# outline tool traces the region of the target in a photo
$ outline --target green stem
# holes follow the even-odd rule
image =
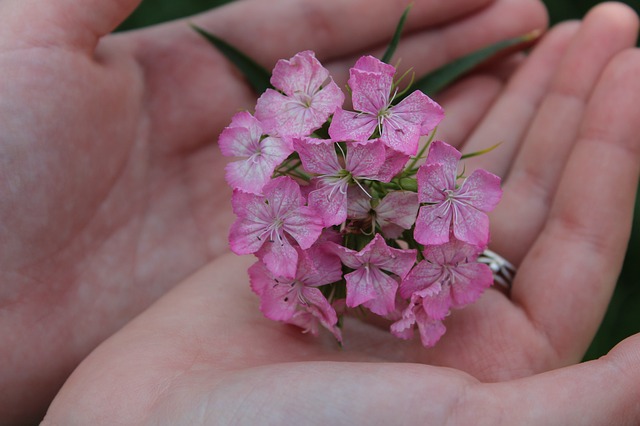
[[[414,168],[417,163],[419,159],[421,159],[429,147],[435,136],[437,127],[431,134],[427,142],[420,150],[416,156],[412,158],[412,159],[408,166],[406,167],[405,172],[407,171],[409,176],[413,175],[418,169],[414,170]]]

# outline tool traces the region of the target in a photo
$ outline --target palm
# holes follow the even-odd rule
[[[135,325],[119,336],[160,345],[161,350],[142,354],[153,367],[152,382],[185,369],[195,359],[213,367],[212,378],[220,371],[219,357],[232,360],[223,368],[234,369],[275,362],[329,359],[351,361],[391,360],[423,362],[456,367],[487,380],[525,375],[574,360],[589,337],[581,337],[579,347],[559,354],[554,342],[532,325],[531,317],[498,292],[489,291],[477,305],[453,315],[448,321],[449,332],[436,350],[423,351],[414,343],[391,342],[379,329],[354,320],[347,335],[347,349],[339,352],[329,340],[321,344],[262,319],[246,286],[243,261],[220,257],[226,250],[226,230],[232,219],[228,206],[229,194],[220,172],[224,162],[211,142],[238,109],[252,107],[253,96],[234,70],[182,23],[147,31],[104,39],[93,54],[91,45],[45,49],[37,47],[0,51],[1,69],[20,83],[0,87],[13,100],[10,109],[3,107],[2,124],[11,139],[2,139],[8,152],[19,152],[18,159],[5,166],[13,185],[1,206],[3,258],[3,306],[28,299],[2,321],[3,334],[26,340],[34,353],[57,353],[56,366],[41,368],[38,356],[24,360],[14,371],[29,371],[45,384],[41,398],[45,399],[86,352],[173,285],[203,265],[214,262],[135,323],[155,337],[141,336]],[[250,34],[237,34],[237,22],[246,23],[242,4],[235,10],[231,8],[201,19],[203,26],[211,25],[267,65],[302,48],[315,46],[320,56],[356,54],[361,44],[371,43],[371,34],[363,30],[348,43],[331,43],[347,36],[337,33],[319,40],[292,35],[287,43],[257,52]],[[477,21],[500,22],[505,9],[528,23],[501,27],[468,44],[440,54],[440,62],[494,40],[521,33],[538,25],[523,7],[518,13],[499,3],[478,15]],[[479,120],[491,127],[496,117],[478,117],[464,112],[441,129],[441,135],[455,143],[478,140]],[[451,92],[444,103],[488,105],[495,94],[473,81],[464,96]],[[403,53],[409,57],[442,35],[435,31],[414,35]],[[456,15],[465,11],[439,6],[457,38],[466,31],[474,34],[468,21],[456,22]],[[520,263],[546,217],[546,210],[537,214],[538,228],[531,228],[518,244],[526,251],[514,252],[513,261]],[[93,356],[116,360],[122,352],[111,343]],[[513,126],[513,145],[518,146],[530,119]],[[332,71],[344,76],[350,60],[326,62]],[[6,370],[4,385],[15,389],[21,375]],[[609,56],[628,44],[624,36],[604,49]],[[51,324],[48,329],[37,328],[23,318],[44,318]],[[266,32],[275,30],[260,15],[253,24]],[[182,298],[191,291],[212,295],[187,302]],[[34,87],[44,74],[56,86]],[[18,402],[32,390],[18,387],[14,400]],[[581,335],[588,335],[597,320],[598,310]],[[518,225],[517,221],[499,221],[507,232]],[[438,65],[437,61],[416,66],[419,73]],[[537,278],[520,273],[522,288]],[[179,347],[168,346],[167,335],[181,339]],[[71,348],[63,337],[82,336]],[[434,10],[413,11],[433,19]],[[176,355],[180,361],[168,367],[165,361]],[[32,171],[40,168],[45,178],[33,177]],[[601,312],[606,290],[596,303]],[[511,162],[509,153],[495,163]],[[316,13],[306,10],[306,19],[315,19]],[[211,348],[211,338],[225,343]],[[221,285],[211,293],[211,282]],[[23,193],[34,194],[25,203]],[[527,356],[533,346],[537,357]],[[495,134],[488,144],[504,136]],[[499,241],[500,228],[493,231]]]
[[[290,408],[314,398],[308,409],[324,405],[372,406],[371,398],[385,398],[378,385],[401,382],[403,387],[390,387],[392,393],[418,391],[439,407],[449,408],[475,380],[498,381],[524,377],[577,361],[600,318],[610,287],[588,297],[572,294],[579,285],[586,293],[601,285],[603,278],[618,268],[624,244],[613,244],[596,278],[588,266],[576,269],[576,258],[554,260],[556,247],[576,225],[565,218],[575,209],[565,207],[573,192],[581,191],[572,177],[562,173],[576,166],[571,154],[572,145],[580,157],[580,134],[588,131],[581,122],[599,115],[598,103],[563,121],[575,123],[575,128],[563,128],[570,136],[555,150],[545,153],[561,164],[545,185],[542,196],[551,198],[554,208],[539,202],[540,193],[517,193],[526,185],[518,178],[522,168],[530,166],[526,157],[516,156],[514,147],[542,156],[529,142],[541,130],[556,126],[554,119],[544,117],[551,101],[563,90],[576,90],[575,96],[586,103],[591,95],[609,107],[602,89],[592,93],[593,80],[585,91],[571,86],[567,76],[574,65],[581,45],[592,43],[592,38],[612,23],[595,14],[576,37],[577,26],[565,26],[549,36],[511,81],[488,114],[470,121],[470,115],[455,117],[443,125],[440,133],[469,152],[497,140],[488,129],[495,128],[496,121],[517,123],[501,130],[509,145],[501,153],[487,155],[471,166],[483,165],[505,176],[505,207],[495,213],[494,243],[495,248],[521,266],[511,299],[498,291],[487,291],[478,303],[454,314],[445,321],[449,330],[434,349],[424,350],[418,341],[400,342],[382,328],[351,317],[345,325],[345,347],[341,350],[327,333],[319,339],[301,335],[298,330],[265,320],[259,312],[257,298],[249,291],[245,271],[252,260],[225,255],[210,263],[94,352],[77,371],[51,411],[64,413],[98,383],[104,384],[97,393],[83,402],[94,410],[103,396],[113,393],[103,376],[117,370],[125,379],[116,382],[119,388],[137,390],[117,400],[130,416],[126,421],[152,418],[168,422],[179,421],[185,413],[202,412],[202,418],[220,420],[224,413],[242,412],[244,420],[276,421],[281,412],[287,412],[287,422],[295,422],[299,412]],[[462,104],[487,102],[487,79],[492,77],[474,77],[442,98],[453,111]],[[515,101],[533,103],[539,110],[519,114],[510,103],[534,73],[540,86]],[[593,65],[597,77],[612,55],[631,41],[611,38]],[[150,389],[167,386],[152,404],[139,400],[137,392],[140,381]],[[562,281],[537,266],[542,262],[558,275],[569,267],[574,275]],[[572,323],[562,323],[566,305],[575,308],[573,315],[582,319]],[[617,229],[597,229],[592,239],[625,231]],[[138,365],[123,363],[128,359],[143,359],[147,368],[140,370]],[[521,217],[505,214],[517,207],[530,215]],[[415,366],[425,364],[454,367],[457,371]],[[588,245],[585,254],[598,263],[598,254]],[[602,85],[615,95],[615,88],[605,76]],[[328,389],[346,394],[324,399]],[[595,219],[577,216],[577,224]],[[268,414],[254,409],[268,405]],[[588,191],[578,194],[586,198],[594,196]],[[571,39],[575,46],[566,50]],[[323,365],[316,361],[334,361]]]

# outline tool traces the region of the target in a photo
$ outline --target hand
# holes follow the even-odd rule
[[[443,424],[551,424],[602,423],[635,424],[640,420],[637,362],[640,356],[640,335],[629,339],[602,360],[558,369],[579,360],[600,321],[620,268],[629,233],[640,164],[640,149],[636,136],[640,128],[640,115],[629,93],[639,92],[640,53],[633,46],[638,25],[636,16],[625,7],[611,4],[596,7],[582,23],[562,24],[551,31],[503,84],[503,72],[472,76],[440,98],[449,116],[439,130],[439,136],[469,152],[504,141],[498,149],[468,164],[468,168],[483,166],[504,177],[505,199],[492,216],[492,248],[519,266],[510,297],[490,288],[476,304],[454,313],[445,321],[448,331],[434,349],[424,350],[418,341],[400,342],[376,326],[348,317],[344,332],[345,348],[340,351],[327,333],[319,339],[299,334],[299,330],[263,319],[255,296],[249,291],[245,270],[253,260],[224,254],[202,268],[94,351],[73,374],[52,405],[46,420],[52,424],[120,423],[361,424]]]
[[[229,207],[230,193],[222,178],[223,161],[213,141],[235,112],[253,105],[255,98],[236,70],[182,21],[141,31],[104,37],[139,3],[134,0],[111,2],[62,0],[36,6],[29,1],[1,3],[3,25],[0,29],[0,205],[0,365],[0,418],[10,421],[38,419],[65,378],[94,347],[182,279],[227,252],[227,228],[233,219]],[[348,68],[362,52],[387,43],[405,2],[327,1],[318,2],[296,1],[262,2],[246,0],[194,18],[193,22],[229,40],[270,69],[278,58],[285,58],[302,49],[315,49],[320,59],[345,81]],[[542,6],[536,1],[459,0],[443,2],[416,2],[406,25],[411,32],[398,55],[420,65],[415,69],[420,74],[481,46],[546,25]]]

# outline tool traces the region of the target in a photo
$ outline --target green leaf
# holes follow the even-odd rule
[[[191,24],[191,27],[214,46],[231,62],[240,70],[257,94],[261,94],[268,88],[272,87],[270,83],[270,73],[244,53],[220,38],[195,25]]]
[[[382,62],[389,63],[398,45],[405,22],[407,18],[408,14],[414,4],[412,3],[407,6],[402,15],[397,25],[394,35],[381,60]]]
[[[492,146],[482,150],[476,151],[470,153],[464,154],[461,156],[461,160],[467,159],[470,158],[488,153],[492,151],[496,148],[502,144],[502,142],[499,142]]]
[[[513,38],[507,40],[501,41],[460,58],[437,69],[416,81],[411,90],[404,94],[399,100],[396,96],[395,104],[415,90],[419,90],[430,96],[433,96],[455,81],[481,64],[494,57],[501,52],[512,49],[516,46],[530,43],[539,37],[541,33],[538,29],[529,33]]]

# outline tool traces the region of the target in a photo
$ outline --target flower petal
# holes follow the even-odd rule
[[[468,263],[459,265],[455,269],[456,280],[451,284],[452,307],[456,308],[460,308],[468,304],[475,302],[485,290],[493,284],[493,274],[491,270],[487,265],[479,263]]]
[[[410,157],[405,154],[390,148],[385,148],[385,159],[377,174],[376,179],[383,182],[390,182],[394,176],[402,171]]]
[[[297,290],[294,282],[276,278],[263,263],[258,261],[251,266],[248,270],[251,287],[254,292],[259,295],[261,300],[260,309],[267,318],[278,321],[286,321],[292,318],[298,304]]]
[[[403,229],[410,229],[415,222],[419,207],[418,197],[416,193],[407,191],[395,191],[389,193],[383,198],[375,209],[377,222],[380,226],[385,236],[391,237],[387,231],[396,228],[392,225],[396,225]]]
[[[422,344],[426,347],[431,347],[435,345],[444,334],[446,332],[446,328],[441,320],[435,320],[431,318],[422,310],[418,310],[416,313],[416,322],[418,326]]]
[[[296,273],[298,258],[298,252],[290,243],[286,237],[279,240],[269,240],[264,243],[260,250],[255,253],[258,258],[262,260],[267,268],[274,276],[288,278],[294,278]]]
[[[375,116],[370,114],[365,114],[343,110],[339,108],[335,110],[329,129],[329,134],[333,140],[344,141],[366,141],[372,135],[376,128],[378,122]]]
[[[471,205],[477,209],[485,212],[489,212],[493,210],[501,199],[502,193],[499,177],[485,170],[479,169],[474,171],[471,175],[467,177],[459,189],[456,194],[456,198],[465,202]]]
[[[446,198],[445,191],[455,189],[455,179],[451,179],[446,167],[441,163],[436,163],[432,164],[423,164],[419,169],[416,177],[417,181],[419,201],[423,203],[438,203],[443,202]]]
[[[298,243],[302,249],[307,249],[314,244],[322,232],[323,228],[322,218],[320,217],[315,209],[304,206],[290,212],[283,220],[283,227],[284,231],[293,237]]]
[[[271,84],[289,96],[293,96],[297,92],[316,92],[329,77],[329,72],[316,58],[314,52],[310,51],[304,51],[298,53],[288,60],[281,59],[276,64],[272,73]]]
[[[453,212],[453,233],[456,238],[470,244],[483,247],[486,246],[489,240],[489,219],[487,215],[471,206],[460,202],[452,202]]]
[[[346,302],[348,307],[355,307],[363,304],[373,312],[380,315],[385,315],[393,311],[395,307],[395,297],[398,286],[398,282],[375,267],[370,266],[368,267],[362,267],[355,271],[345,275],[345,279],[347,284],[347,297]]]
[[[338,161],[334,143],[315,143],[299,138],[294,138],[293,143],[294,149],[298,152],[304,168],[308,172],[323,175],[333,175],[343,168]]]
[[[383,144],[375,140],[374,142],[365,144],[348,144],[345,162],[345,169],[351,173],[356,178],[373,178],[378,172],[385,160],[385,149]]]
[[[400,286],[400,294],[403,298],[408,299],[416,293],[421,292],[423,296],[439,292],[440,286],[438,282],[442,276],[442,269],[441,265],[436,264],[426,261],[422,261],[417,264],[403,280]]]
[[[416,222],[414,232],[414,237],[417,242],[424,245],[437,245],[445,243],[449,241],[449,237],[452,218],[452,210],[448,204],[442,203],[443,204],[425,205],[420,208]]]
[[[386,73],[374,72],[367,71],[355,68],[350,69],[350,77],[348,81],[349,86],[352,92],[352,102],[354,110],[371,114],[377,116],[379,112],[388,106],[390,93],[392,85],[392,76]]]
[[[338,225],[344,222],[347,217],[347,199],[346,188],[341,184],[324,184],[319,180],[317,189],[309,193],[308,200],[311,207],[316,210],[317,214],[322,218],[322,222],[324,226]]]

